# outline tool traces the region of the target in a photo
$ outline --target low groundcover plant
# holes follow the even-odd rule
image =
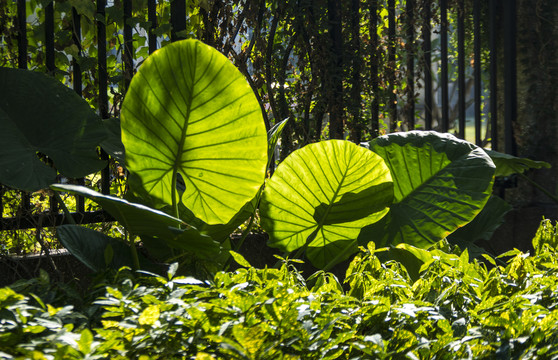
[[[295,267],[297,261],[283,260],[279,269],[256,269],[234,252],[233,257],[242,267],[234,272],[218,272],[211,281],[203,282],[190,277],[176,276],[177,265],[172,265],[164,276],[123,268],[98,285],[105,292],[89,303],[78,307],[52,305],[41,300],[49,294],[32,294],[10,288],[0,289],[0,359],[69,359],[314,359],[399,359],[555,358],[558,354],[556,345],[558,340],[558,279],[555,275],[558,270],[557,230],[549,221],[543,221],[533,242],[535,250],[533,255],[515,250],[496,258],[485,256],[484,261],[470,260],[467,252],[442,242],[435,247],[447,257],[434,256],[421,266],[419,279],[413,281],[402,264],[393,260],[382,263],[376,255],[383,249],[362,248],[348,268],[344,286],[331,274],[320,271],[305,281]]]

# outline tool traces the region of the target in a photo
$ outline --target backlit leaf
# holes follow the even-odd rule
[[[333,260],[340,261],[356,251],[356,239],[362,227],[378,220],[387,212],[386,206],[391,203],[393,194],[392,183],[388,169],[381,158],[372,152],[349,142],[337,140],[332,140],[309,145],[294,152],[281,163],[271,179],[267,182],[262,199],[260,209],[262,226],[270,235],[269,246],[278,247],[285,251],[292,251],[304,246],[308,247],[307,256],[314,265],[321,267]]]
[[[125,147],[127,168],[137,176],[141,187],[164,205],[173,204],[174,185],[178,176],[182,177],[186,187],[179,200],[192,211],[195,217],[209,224],[227,224],[247,202],[253,199],[263,182],[267,160],[267,139],[265,126],[259,105],[252,90],[243,76],[227,58],[214,49],[196,40],[186,40],[172,43],[155,52],[146,60],[133,78],[123,103],[121,115],[122,141]]]

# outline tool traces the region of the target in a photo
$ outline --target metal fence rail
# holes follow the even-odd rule
[[[470,59],[474,68],[474,142],[484,146],[481,133],[482,117],[490,124],[490,148],[512,154],[515,152],[513,125],[517,113],[515,34],[516,0],[490,0],[486,2],[479,0],[408,0],[398,9],[395,0],[372,0],[365,2],[370,13],[369,27],[371,44],[379,45],[377,29],[384,20],[380,11],[387,8],[388,42],[386,59],[391,68],[382,69],[374,58],[370,60],[372,92],[379,91],[378,74],[383,71],[387,71],[390,99],[387,107],[390,115],[389,132],[398,128],[397,122],[400,118],[409,130],[417,126],[417,112],[422,111],[422,129],[446,131],[453,129],[457,136],[463,138],[471,135],[466,133],[466,67],[470,67],[464,47],[472,41],[474,58]],[[109,118],[109,82],[107,70],[107,28],[105,23],[107,6],[107,0],[96,0],[97,61],[98,99],[97,110],[102,119]],[[65,220],[53,200],[48,216],[42,215],[4,217],[2,198],[7,189],[3,186],[0,190],[0,209],[2,213],[0,230],[8,230],[32,228],[40,222],[43,227],[59,225]],[[415,93],[416,78],[422,75],[420,99],[402,106],[393,89],[396,73],[396,41],[405,41],[406,62],[406,79],[411,93]],[[132,0],[122,0],[123,26],[120,30],[123,36],[122,60],[123,64],[124,90],[128,87],[134,72],[134,30],[130,24],[132,17]],[[44,10],[44,47],[46,68],[49,73],[55,72],[55,32],[54,1],[50,1]],[[28,69],[27,57],[28,52],[26,0],[17,0],[18,56],[17,66],[22,69]],[[171,42],[180,39],[179,34],[186,29],[186,0],[174,0],[170,2]],[[154,31],[160,24],[157,12],[157,0],[148,0],[145,11],[152,31],[148,31],[148,48],[150,54],[157,49],[157,36]],[[74,216],[78,222],[89,223],[110,220],[103,211],[85,212],[84,200],[79,198]],[[482,50],[489,52],[489,84],[484,86],[488,89],[489,111],[482,114],[482,79],[481,54]],[[448,54],[449,36],[453,32],[457,32],[457,81],[453,84],[449,78],[449,67],[453,61]],[[81,54],[82,49],[81,18],[74,7],[72,13],[72,40]],[[74,57],[71,62],[73,70],[72,87],[82,97],[82,73],[79,62]],[[458,96],[457,102],[458,112],[456,126],[450,125],[450,89],[456,89]],[[380,112],[378,100],[374,99],[371,105],[371,129],[378,131],[380,127]],[[108,167],[101,172],[101,191],[107,195],[110,191],[110,175]],[[434,100],[437,95],[440,99],[441,119],[439,123],[434,122]],[[30,194],[23,194],[21,208],[30,209]],[[482,28],[489,36],[488,49],[484,48],[481,39]],[[457,16],[456,28],[450,28],[448,16]],[[472,10],[473,28],[466,32],[466,24]],[[439,25],[434,30],[432,18],[439,15]],[[415,9],[419,3],[426,9],[418,14]],[[439,48],[433,48],[434,40],[439,41]],[[102,159],[108,159],[107,153],[101,152]],[[472,38],[466,39],[466,33],[472,34]],[[503,86],[503,95],[497,92]],[[439,85],[436,93],[434,87],[435,83]],[[503,103],[503,111],[497,107]],[[398,34],[395,29],[404,29]],[[434,6],[436,14],[431,11]]]

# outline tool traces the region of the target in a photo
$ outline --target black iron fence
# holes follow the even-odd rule
[[[361,110],[367,117],[363,131],[373,136],[383,132],[414,129],[434,129],[455,134],[483,146],[513,154],[515,150],[513,128],[516,115],[516,0],[428,0],[386,1],[369,0],[356,2],[356,11],[363,14],[355,18],[361,22],[359,28],[367,26],[368,34],[355,42],[360,52],[362,43],[367,46],[366,70],[356,76],[368,86],[367,91],[374,94]],[[29,0],[19,0],[8,4],[17,10],[10,32],[2,36],[3,66],[39,69],[59,77],[79,95],[88,98],[103,119],[117,115],[119,103],[134,73],[144,57],[166,42],[186,37],[197,37],[217,47],[236,62],[256,90],[263,89],[258,95],[268,125],[280,112],[280,105],[272,106],[277,99],[270,81],[275,80],[282,86],[286,81],[261,75],[269,83],[257,86],[258,77],[252,73],[257,65],[257,56],[271,60],[279,48],[285,64],[293,57],[302,55],[290,52],[297,46],[258,45],[257,36],[265,30],[262,40],[274,40],[279,16],[289,14],[278,1],[231,1],[234,5],[216,0],[194,7],[184,0],[135,2],[131,1],[83,0],[79,8],[68,6],[66,1],[49,1],[44,6]],[[2,198],[9,189],[2,187],[0,195],[1,222],[0,230],[22,229],[61,224],[64,218],[53,200],[47,215],[30,215],[30,195],[22,193],[20,206],[23,215],[5,216]],[[336,22],[333,10],[336,4],[342,10],[340,34],[349,32],[343,26],[351,16],[352,3],[323,0],[322,5],[329,21],[327,28],[331,34]],[[83,199],[78,198],[74,216],[78,222],[87,223],[103,221],[108,219],[102,211],[86,212]],[[101,174],[99,189],[106,194],[110,192],[111,173],[107,167]],[[58,32],[65,27],[72,37],[61,47],[57,38]],[[302,23],[298,28],[302,38],[323,35],[312,35]],[[69,61],[65,72],[56,67],[60,57]],[[230,25],[220,6],[229,8],[227,15],[235,18],[236,24]],[[54,12],[58,4],[65,5],[63,11]],[[119,69],[118,80],[109,69]],[[241,43],[248,42],[249,56]],[[354,64],[345,57],[346,68]],[[335,39],[332,35],[331,48],[335,51]],[[330,126],[335,120],[331,112],[329,119]],[[89,47],[86,55],[83,45],[86,41]],[[276,11],[266,15],[266,7]],[[39,58],[33,54],[37,51],[44,55]],[[249,10],[255,13],[251,22]],[[258,46],[265,50],[257,52]]]

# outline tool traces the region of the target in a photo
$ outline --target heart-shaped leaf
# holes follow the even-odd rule
[[[396,133],[379,137],[370,142],[370,149],[380,155],[389,167],[393,178],[395,199],[388,215],[377,223],[369,226],[360,233],[359,242],[375,241],[378,247],[391,243],[395,244],[403,242],[418,247],[425,248],[442,239],[460,227],[468,223],[479,213],[486,203],[491,193],[495,168],[491,159],[481,148],[451,135],[424,131],[412,131],[405,133]]]
[[[196,40],[186,40],[173,43],[155,52],[147,59],[133,78],[124,101],[121,114],[122,140],[125,146],[127,168],[136,175],[145,191],[164,205],[176,205],[176,179],[180,173],[185,185],[180,201],[199,219],[209,224],[227,224],[246,203],[254,198],[264,180],[267,160],[267,139],[265,126],[257,99],[244,77],[227,58],[214,49]]]
[[[29,191],[35,191],[46,187],[55,181],[56,171],[38,158],[38,153],[52,161],[54,166],[62,175],[73,178],[79,178],[97,171],[106,166],[106,162],[98,159],[96,148],[106,136],[101,120],[84,100],[79,97],[76,93],[53,78],[41,73],[18,69],[0,68],[0,144],[0,183],[11,187]]]
[[[387,209],[393,198],[393,186],[389,170],[382,159],[371,151],[346,141],[332,140],[309,145],[292,153],[279,166],[273,176],[266,184],[260,207],[261,225],[270,235],[270,246],[280,248],[285,251],[292,251],[302,247],[308,247],[307,255],[312,263],[319,267],[323,267],[333,260],[338,262],[343,260],[356,250],[356,239],[362,227],[376,221],[386,214]],[[343,256],[338,256],[342,252]]]

